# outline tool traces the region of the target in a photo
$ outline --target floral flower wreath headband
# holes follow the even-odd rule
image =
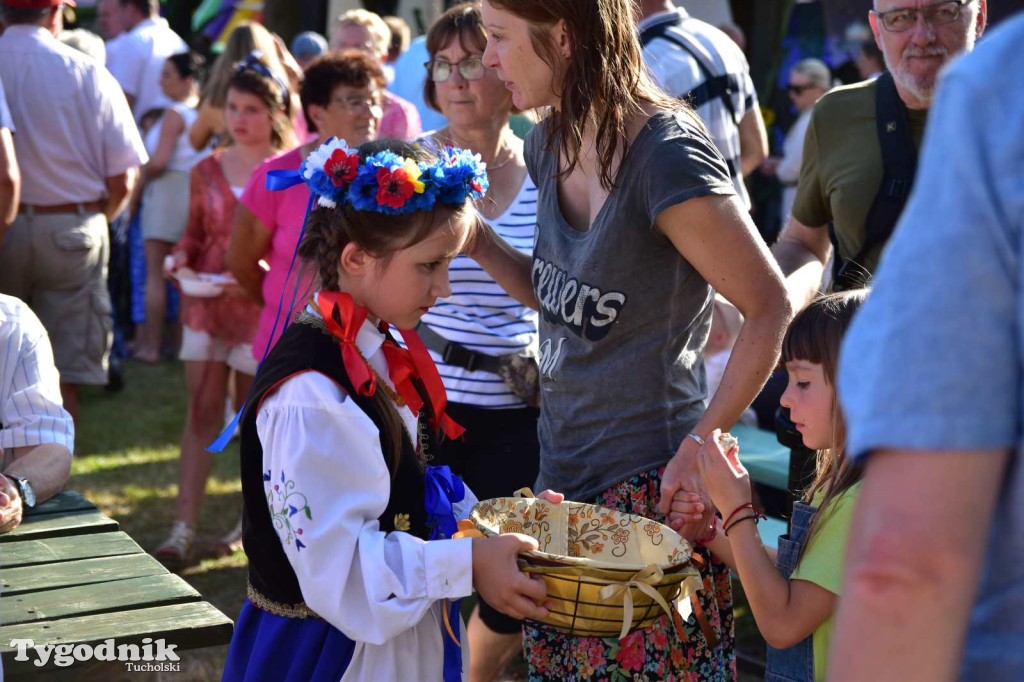
[[[467,150],[451,147],[439,149],[436,163],[425,163],[403,157],[389,150],[374,153],[361,161],[357,150],[349,149],[344,140],[330,138],[310,154],[300,167],[300,174],[321,207],[332,208],[347,202],[356,210],[396,215],[430,210],[438,203],[457,205],[464,203],[467,198],[481,198],[489,187],[485,162]]]

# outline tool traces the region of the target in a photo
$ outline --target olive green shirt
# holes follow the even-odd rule
[[[801,223],[812,228],[826,227],[829,222],[834,223],[839,256],[846,261],[860,253],[865,236],[865,221],[883,179],[882,155],[876,127],[876,84],[874,80],[834,89],[822,97],[814,107],[804,143],[803,158],[796,197],[792,209],[792,216]],[[927,118],[927,110],[908,110],[908,118],[915,143],[919,149]],[[860,264],[873,273],[883,246],[878,244]]]

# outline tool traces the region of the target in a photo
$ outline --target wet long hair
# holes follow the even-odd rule
[[[624,158],[629,144],[628,125],[632,117],[643,114],[645,106],[652,104],[664,109],[694,112],[688,105],[665,94],[654,82],[644,62],[633,12],[634,0],[491,0],[491,4],[530,23],[531,42],[539,57],[552,68],[556,92],[560,99],[559,110],[552,113],[547,126],[546,146],[553,149],[557,139],[560,156],[567,164],[558,177],[566,177],[579,163],[586,131],[589,127],[596,131],[596,148],[602,188],[610,192],[615,186],[614,170],[616,159]],[[562,59],[553,40],[552,31],[559,20],[564,20],[570,51],[568,59]]]
[[[392,215],[356,210],[348,203],[341,203],[335,208],[315,207],[309,214],[305,228],[305,235],[299,246],[299,255],[315,266],[321,290],[340,291],[339,266],[342,252],[348,243],[354,242],[372,256],[386,262],[394,253],[417,244],[441,229],[455,230],[459,224],[476,224],[468,220],[468,214],[473,210],[470,201],[458,205],[437,203],[431,211],[416,211],[408,214]],[[372,398],[378,411],[382,416],[392,451],[385,453],[395,472],[402,453],[403,424],[397,409],[384,391],[376,391]],[[397,140],[378,140],[365,143],[357,148],[361,161],[378,152],[388,150],[405,158],[428,164],[436,163],[438,158],[430,148]]]
[[[835,390],[841,342],[854,317],[869,293],[868,289],[857,289],[819,296],[795,316],[784,337],[781,356],[782,363],[801,360],[822,366],[825,381],[832,390],[830,447],[817,452],[815,477],[805,493],[804,501],[809,504],[820,491],[824,495],[818,511],[826,508],[829,503],[862,479],[863,467],[850,463],[845,456],[846,426]],[[819,514],[815,514],[804,548],[808,546],[810,538],[816,527]]]

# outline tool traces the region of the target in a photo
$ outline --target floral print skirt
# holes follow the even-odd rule
[[[709,647],[699,627],[686,625],[687,642],[681,638],[666,614],[651,627],[631,632],[625,639],[571,636],[543,626],[527,623],[524,629],[524,654],[528,662],[530,682],[561,680],[565,682],[678,681],[698,682],[732,680],[736,679],[736,668],[732,595],[729,568],[716,560],[712,561],[708,550],[698,548],[709,568],[702,569],[704,588],[698,594],[698,599],[719,641],[715,649]],[[608,489],[595,498],[594,504],[663,521],[655,506],[660,498],[661,468],[640,474]]]

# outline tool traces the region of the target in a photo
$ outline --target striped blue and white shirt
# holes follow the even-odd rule
[[[52,348],[43,325],[29,307],[18,298],[0,294],[0,447],[5,449],[38,445],[48,443],[59,443],[74,452],[74,426],[71,416],[62,406],[59,375],[54,363]]]
[[[474,260],[460,255],[450,264],[451,296],[438,301],[421,320],[436,333],[473,351],[494,356],[518,353],[537,342],[537,313],[517,301],[507,293]],[[451,402],[489,408],[515,408],[525,406],[499,375],[483,371],[471,371],[444,364],[439,354],[431,351]],[[493,220],[485,220],[497,233],[519,251],[532,256],[536,231],[537,187],[527,174],[518,194],[505,213]]]

